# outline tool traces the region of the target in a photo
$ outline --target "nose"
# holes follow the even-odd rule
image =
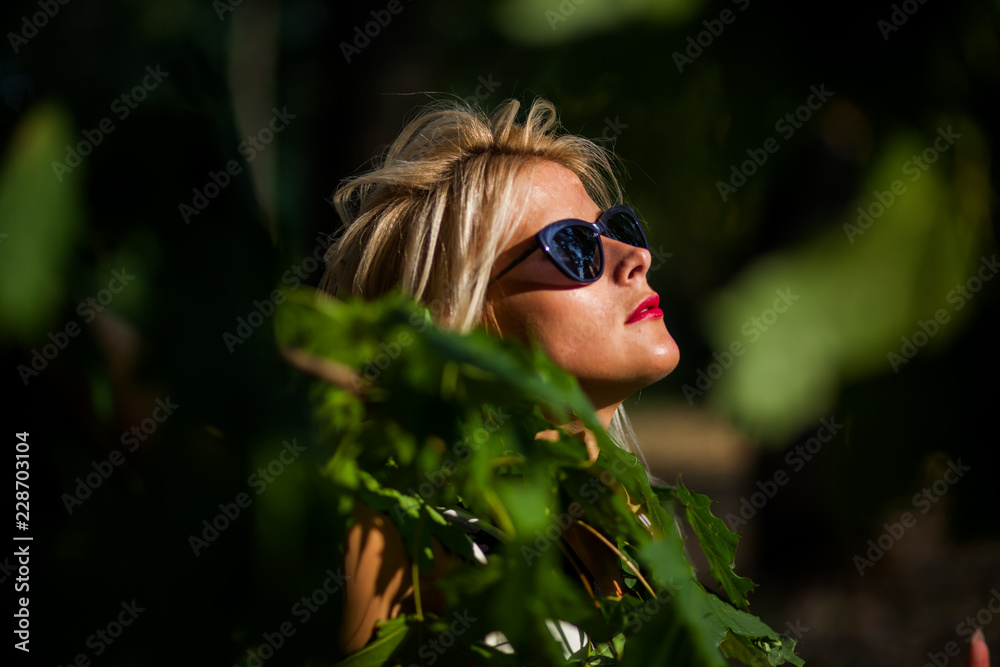
[[[648,249],[630,245],[626,243],[604,237],[602,240],[604,244],[606,266],[604,271],[617,283],[624,284],[645,277],[652,263],[652,255]]]

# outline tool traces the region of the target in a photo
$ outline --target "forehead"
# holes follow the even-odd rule
[[[562,219],[573,218],[591,221],[596,220],[600,213],[600,209],[588,194],[577,175],[567,168],[552,162],[538,160],[524,176],[530,180],[524,211],[519,230],[516,236],[520,239],[530,236],[549,224]]]

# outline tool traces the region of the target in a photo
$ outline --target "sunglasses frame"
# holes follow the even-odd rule
[[[542,248],[548,258],[565,275],[576,282],[587,284],[595,282],[602,277],[605,265],[604,250],[602,236],[613,238],[605,223],[610,217],[619,213],[624,213],[634,220],[642,238],[643,248],[649,250],[649,244],[641,221],[632,208],[624,204],[617,204],[604,211],[597,221],[593,222],[570,218],[557,221],[545,226],[535,234],[535,242],[488,282],[488,287],[530,256],[537,248]],[[600,258],[600,267],[595,277],[591,279],[584,279],[575,275],[562,259],[552,253],[552,244],[556,234],[569,227],[584,227],[596,233],[598,251]]]

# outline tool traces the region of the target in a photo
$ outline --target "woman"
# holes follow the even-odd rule
[[[491,117],[464,107],[437,107],[425,111],[406,126],[375,169],[343,184],[332,199],[346,227],[328,253],[323,288],[337,295],[377,299],[397,287],[428,307],[439,327],[465,333],[479,326],[502,337],[539,342],[554,362],[577,378],[600,422],[620,447],[640,455],[621,402],[631,394],[665,377],[676,367],[680,354],[646,279],[651,257],[642,226],[622,200],[609,153],[586,138],[558,134],[553,104],[539,99],[532,104],[523,123],[516,122],[520,103],[511,99]],[[412,611],[414,586],[402,536],[388,517],[356,504],[354,524],[347,539],[345,612],[340,644],[347,653],[359,650],[372,639],[376,623]],[[625,587],[617,557],[592,534],[572,526],[561,535],[602,594],[620,597]],[[433,583],[456,563],[439,543],[434,541],[434,569],[420,580],[424,608],[440,612],[444,601],[435,598]],[[989,665],[981,635],[976,635],[969,666]],[[586,442],[589,458],[597,458],[597,442],[578,424],[568,424]],[[553,627],[568,656],[581,642]],[[556,431],[542,431],[535,437],[555,440]]]
[[[375,169],[342,185],[333,198],[339,214],[349,224],[328,254],[323,287],[337,295],[376,299],[396,287],[432,308],[439,327],[465,332],[480,326],[502,337],[538,341],[554,362],[575,376],[615,441],[629,451],[638,451],[622,403],[629,395],[667,376],[678,364],[679,350],[666,328],[656,295],[646,282],[651,258],[641,226],[627,207],[611,207],[622,198],[609,153],[587,138],[558,134],[555,108],[544,99],[533,102],[522,125],[516,121],[520,104],[514,99],[502,105],[491,118],[468,108],[432,108],[408,124]],[[369,642],[376,621],[400,614],[413,592],[401,538],[391,522],[373,512],[360,510],[348,541],[346,625],[341,636],[345,650],[354,651]],[[620,589],[617,563],[588,536],[569,530],[565,536],[606,591]],[[599,239],[589,257],[572,256],[577,237]],[[596,458],[596,444],[582,432],[592,457]],[[604,227],[600,234],[584,224],[596,222]],[[539,231],[552,249],[541,249]]]

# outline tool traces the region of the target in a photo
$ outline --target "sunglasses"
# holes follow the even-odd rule
[[[566,219],[551,223],[535,234],[536,242],[487,283],[491,285],[524,260],[540,247],[561,272],[575,281],[587,284],[600,280],[604,269],[604,253],[601,235],[640,248],[649,249],[648,242],[639,220],[631,207],[622,204],[613,206],[603,213],[595,223],[576,219]]]

